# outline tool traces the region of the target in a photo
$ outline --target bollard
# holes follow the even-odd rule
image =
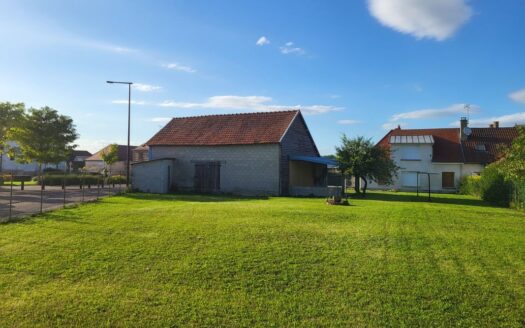
[[[24,185],[25,183],[23,179],[22,178],[21,185],[21,190],[23,191],[25,186]]]

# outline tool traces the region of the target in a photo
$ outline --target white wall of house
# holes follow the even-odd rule
[[[428,176],[419,174],[419,182],[415,171],[434,173],[430,175],[430,182],[431,190],[442,192],[454,192],[459,188],[461,177],[477,174],[484,168],[479,164],[449,163],[442,163],[432,162],[433,149],[431,144],[391,144],[392,158],[398,167],[400,167],[397,177],[392,185],[381,185],[374,182],[369,183],[369,189],[390,189],[411,191],[417,189],[418,183],[420,188],[424,189],[428,189]],[[443,188],[442,183],[443,172],[454,172],[454,188]]]
[[[171,159],[163,159],[165,160],[145,161],[136,163],[131,166],[131,182],[133,190],[137,190],[142,192],[155,193],[167,193],[172,190],[175,176],[174,171],[175,161]]]
[[[150,152],[151,160],[167,158],[174,158],[174,180],[175,188],[179,190],[192,190],[194,186],[195,164],[200,161],[221,163],[220,172],[220,191],[228,193],[259,195],[279,195],[279,189],[280,149],[278,144],[262,144],[258,145],[207,146],[150,146]]]

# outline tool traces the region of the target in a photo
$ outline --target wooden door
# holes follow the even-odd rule
[[[194,186],[195,192],[207,193],[211,193],[220,191],[220,163],[214,162],[207,162],[203,163],[199,163],[195,164]]]
[[[454,172],[442,172],[442,188],[455,188],[455,179]]]

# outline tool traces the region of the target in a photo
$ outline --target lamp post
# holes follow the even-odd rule
[[[127,141],[127,148],[126,169],[126,187],[129,188],[130,170],[130,117],[131,111],[130,113],[131,103],[131,86],[134,82],[111,81],[106,81],[107,83],[112,84],[127,84],[128,86],[128,120]]]

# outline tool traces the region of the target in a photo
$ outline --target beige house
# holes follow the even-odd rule
[[[85,159],[85,170],[89,172],[96,173],[102,172],[105,168],[105,164],[102,158],[102,154],[109,151],[110,145],[108,145],[91,156]],[[110,170],[113,174],[125,174],[126,170],[127,146],[125,145],[118,145],[118,150],[117,155],[118,159],[115,163],[111,165]],[[130,146],[130,159],[131,157],[131,153],[137,146]]]

